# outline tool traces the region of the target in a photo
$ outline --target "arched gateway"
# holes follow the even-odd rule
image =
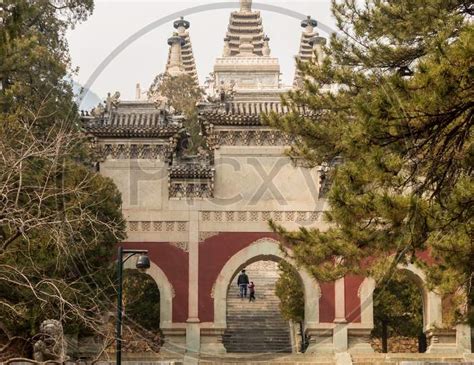
[[[186,144],[182,119],[166,106],[148,99],[137,86],[137,100],[120,101],[117,94],[109,97],[106,103],[83,116],[84,129],[94,138],[101,173],[113,179],[122,194],[123,212],[127,222],[127,239],[122,245],[131,248],[147,249],[153,265],[149,272],[157,282],[161,295],[161,327],[165,335],[165,347],[174,351],[192,354],[223,353],[222,336],[226,326],[226,293],[231,278],[241,267],[259,259],[285,260],[294,265],[280,250],[277,236],[270,231],[268,221],[272,220],[290,230],[303,226],[324,230],[328,228],[321,216],[328,204],[324,196],[325,186],[320,186],[320,169],[296,165],[284,154],[293,141],[291,137],[262,124],[259,114],[266,112],[286,113],[287,109],[280,101],[280,94],[300,84],[300,75],[296,72],[294,86],[281,86],[279,60],[271,56],[270,42],[264,32],[260,12],[251,10],[251,1],[242,1],[241,9],[231,13],[222,54],[215,62],[213,78],[208,84],[208,101],[198,106],[198,119],[209,150],[192,157],[182,158],[181,147]],[[373,326],[372,301],[373,281],[360,277],[346,277],[331,283],[317,283],[303,270],[299,270],[305,290],[305,330],[310,339],[308,352],[371,351],[368,336]],[[425,328],[431,340],[430,349],[463,351],[469,342],[466,331],[439,330],[435,325],[442,323],[440,299],[432,293],[425,292]],[[177,32],[169,40],[170,50],[166,72],[175,76],[187,74],[197,81],[188,20],[180,19],[173,23]],[[312,18],[302,21],[301,43],[298,57],[303,61],[311,59],[313,52],[321,52],[322,39],[315,30],[316,23]]]
[[[252,263],[263,260],[279,261],[284,260],[296,267],[295,263],[284,254],[281,250],[278,241],[271,238],[262,238],[252,243],[247,247],[243,249],[230,258],[221,271],[215,283],[214,296],[214,323],[217,328],[226,328],[226,316],[227,294],[229,285],[233,284],[231,281],[239,271]],[[305,296],[305,326],[312,326],[319,323],[319,306],[320,288],[316,281],[303,269],[298,271],[302,280]]]

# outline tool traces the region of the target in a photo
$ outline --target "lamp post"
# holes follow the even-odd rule
[[[117,310],[116,333],[116,365],[121,365],[122,335],[122,305],[123,277],[123,264],[130,258],[138,254],[138,256],[136,264],[136,268],[140,270],[147,270],[150,266],[150,261],[147,255],[149,251],[145,250],[137,250],[123,249],[122,247],[118,247],[117,270],[118,285],[117,300]]]

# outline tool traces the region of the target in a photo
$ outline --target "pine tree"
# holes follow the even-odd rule
[[[93,8],[93,0],[51,1],[6,0],[0,3],[0,83],[0,294],[0,343],[5,344],[4,350],[15,341],[23,341],[19,355],[29,355],[32,343],[31,338],[38,332],[40,323],[45,319],[59,319],[68,333],[101,333],[102,314],[111,304],[110,299],[114,292],[113,279],[113,245],[125,238],[125,228],[121,210],[121,196],[112,181],[96,173],[88,141],[81,132],[79,119],[70,81],[72,72],[65,35],[67,29],[88,16]]]
[[[276,283],[275,293],[280,300],[280,310],[284,319],[298,323],[303,322],[304,318],[304,291],[302,283],[298,273],[291,265],[283,261],[279,263],[280,276]]]
[[[389,337],[398,336],[415,338],[418,340],[423,337],[423,311],[422,292],[411,280],[401,273],[397,273],[385,283],[375,289],[373,294],[374,302],[374,328],[372,332],[372,336],[381,339],[382,345],[382,352],[388,352],[388,341]]]
[[[299,63],[299,68],[305,78],[304,87],[285,96],[283,101],[293,111],[284,117],[273,114],[266,117],[268,123],[299,138],[289,155],[304,157],[314,166],[324,164],[330,167],[326,181],[332,182],[327,196],[330,206],[326,216],[332,227],[325,232],[303,228],[297,232],[289,232],[273,224],[273,228],[285,237],[297,260],[306,266],[319,280],[331,280],[349,273],[359,273],[385,279],[392,275],[397,265],[413,262],[425,268],[430,286],[442,293],[453,293],[463,296],[464,307],[457,313],[463,316],[473,306],[474,226],[473,222],[474,194],[472,168],[474,161],[472,128],[473,122],[473,82],[474,30],[471,20],[473,12],[472,2],[460,0],[369,0],[362,3],[355,0],[333,1],[332,8],[340,33],[332,35],[322,65],[317,62]],[[429,263],[421,259],[422,252],[428,252],[432,259]],[[309,112],[301,116],[298,107],[303,107]]]

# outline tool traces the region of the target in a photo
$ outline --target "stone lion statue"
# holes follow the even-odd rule
[[[35,361],[42,362],[50,360],[62,362],[66,360],[65,351],[65,344],[62,324],[56,320],[50,319],[42,322],[40,326],[40,339],[34,343],[33,350],[33,357]]]

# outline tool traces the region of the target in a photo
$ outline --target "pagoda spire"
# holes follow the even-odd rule
[[[299,52],[296,57],[298,61],[307,62],[314,59],[317,53],[319,63],[322,59],[322,47],[325,43],[326,39],[319,36],[315,29],[318,24],[316,20],[309,16],[301,22],[301,26],[303,30],[301,37]],[[302,80],[300,71],[296,68],[294,80],[294,86],[296,87],[300,84]]]
[[[252,0],[240,0],[240,12],[251,12],[252,2]]]
[[[182,74],[186,74],[191,75],[198,85],[198,78],[194,56],[189,32],[190,22],[181,17],[172,24],[176,30],[172,37],[167,40],[170,48],[166,70],[165,72],[173,76],[176,76]]]
[[[252,0],[240,0],[240,9],[237,11],[233,11],[230,16],[226,39],[228,39],[225,44],[223,54],[229,57],[233,57],[239,55],[243,39],[246,43],[249,36],[253,47],[253,56],[263,56],[264,40],[265,35],[263,29],[261,15],[259,11],[252,11]],[[244,46],[244,48],[248,54],[248,44]]]

